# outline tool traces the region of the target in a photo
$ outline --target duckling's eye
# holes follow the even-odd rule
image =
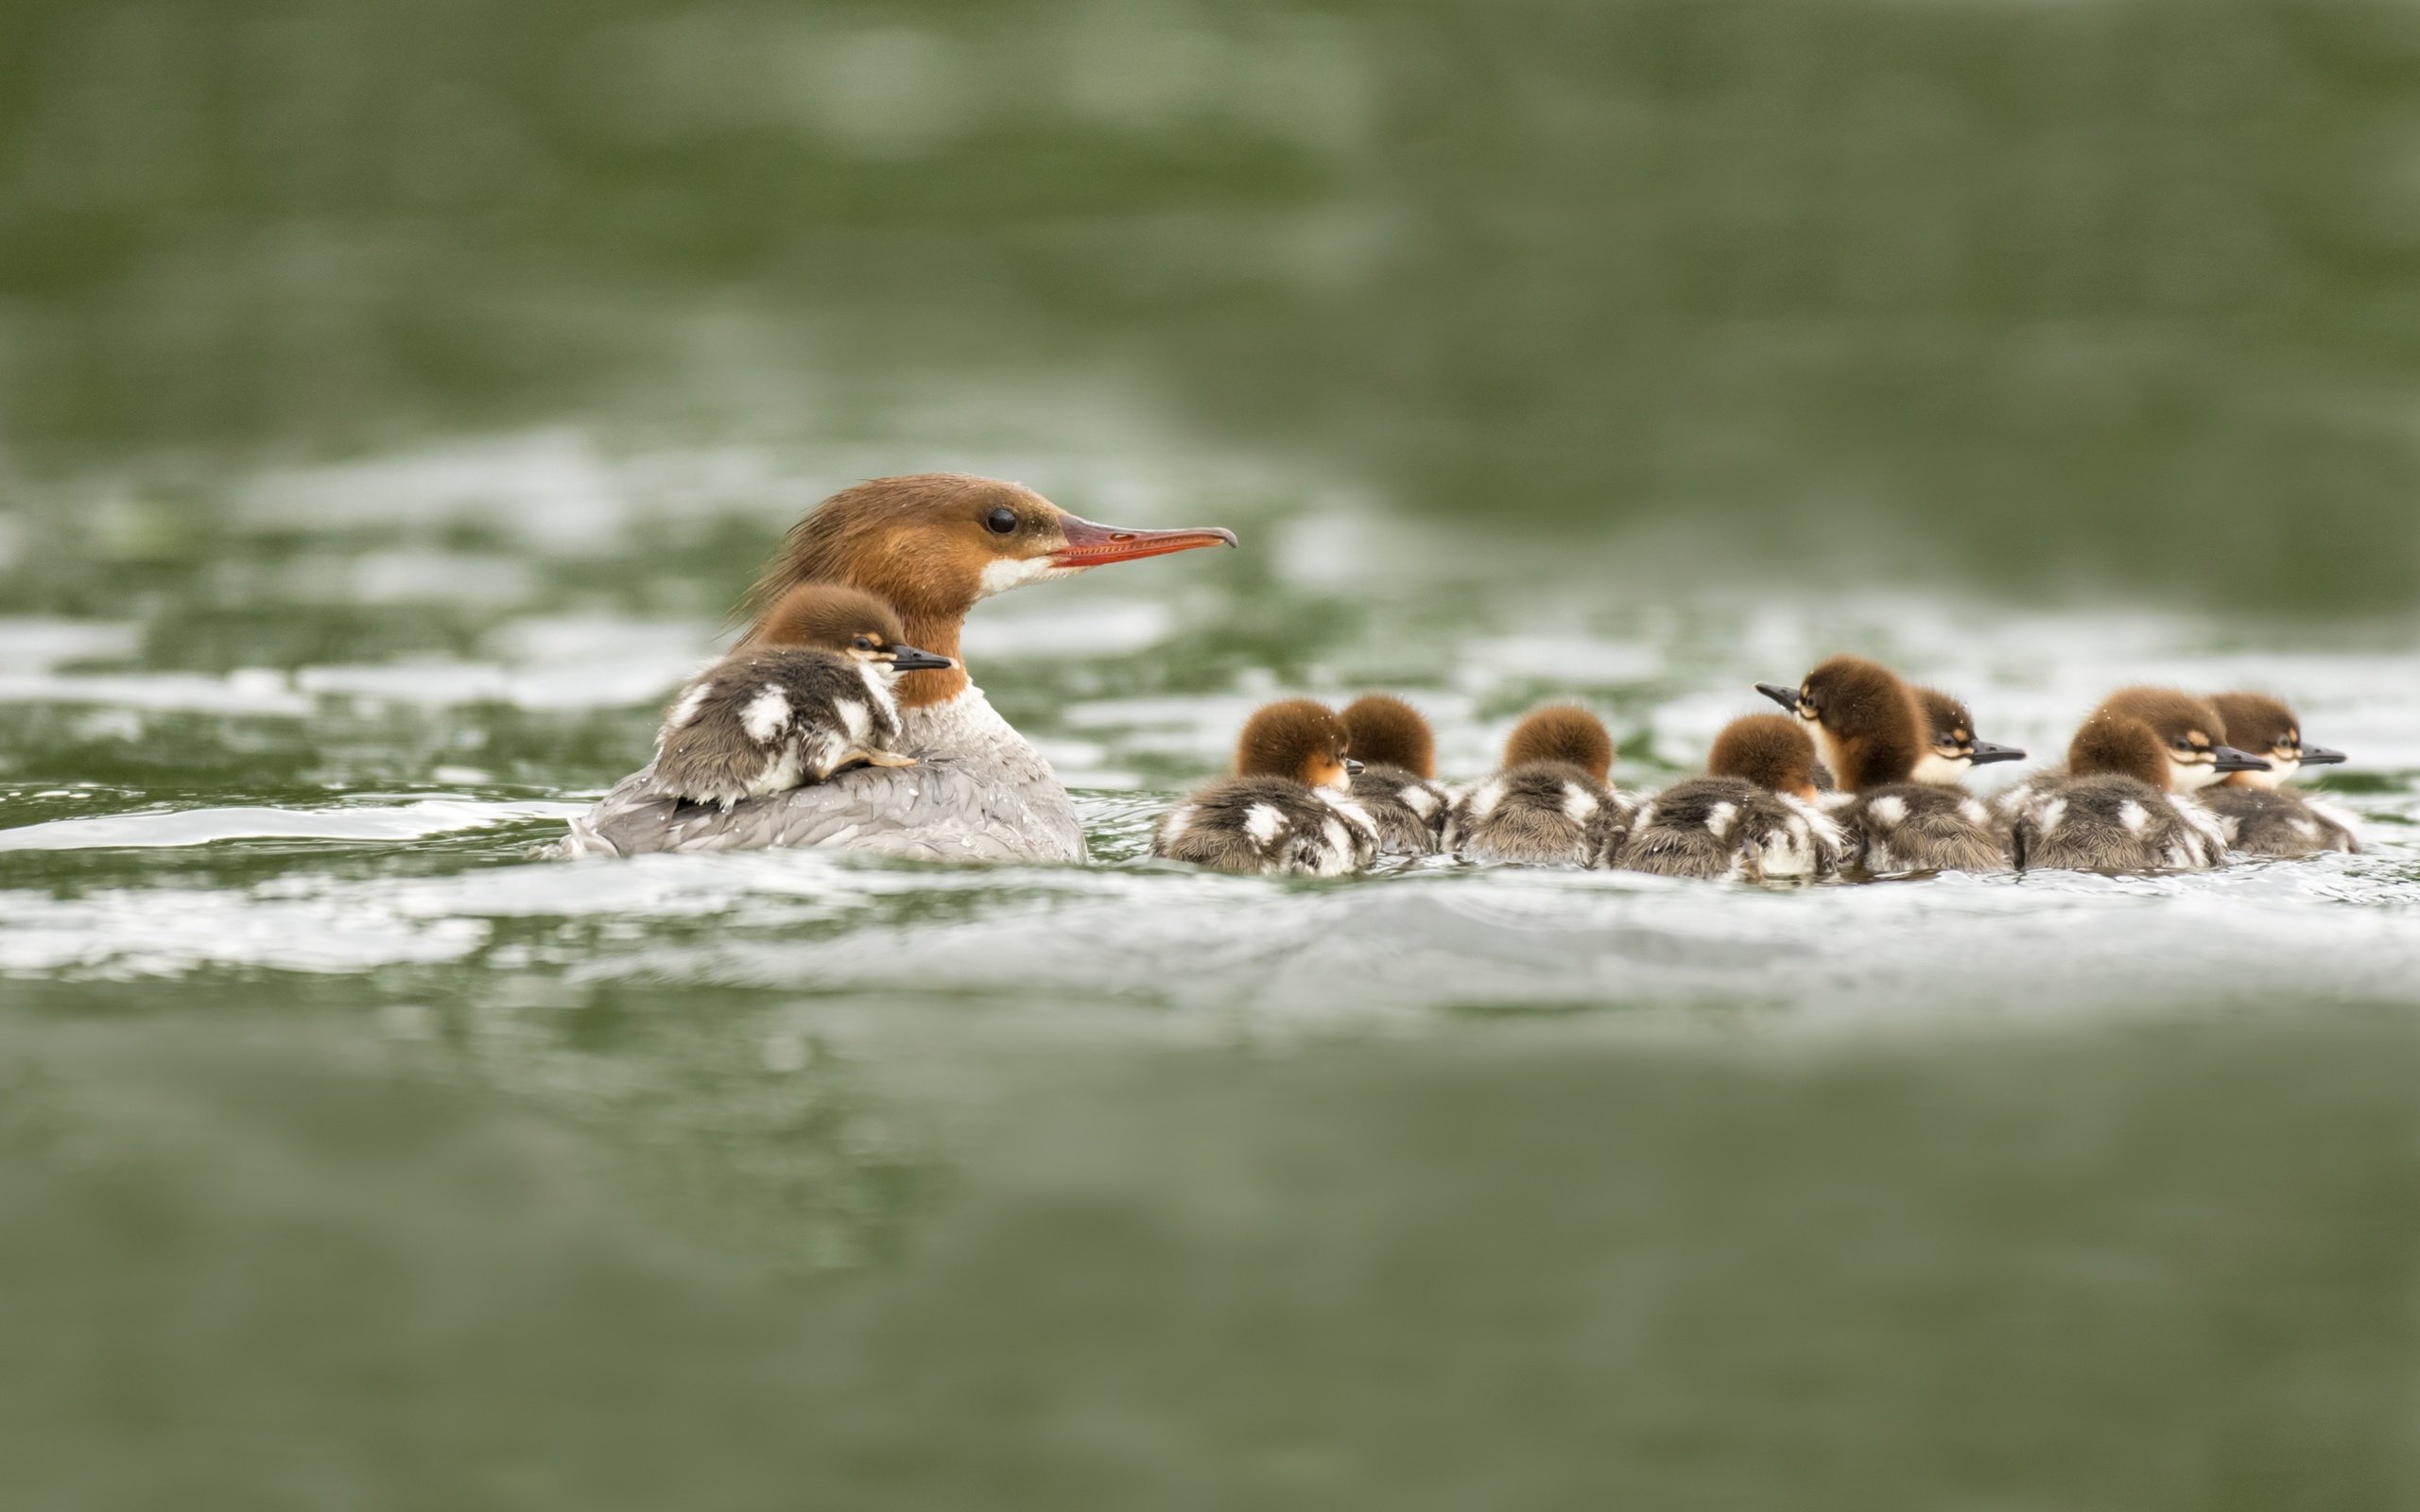
[[[855,638],[855,644],[857,649],[874,650],[879,648],[879,644],[876,638],[871,635],[860,634]]]
[[[1019,524],[1018,517],[1012,509],[1000,506],[989,512],[984,522],[988,529],[995,534],[1006,535],[1013,532]]]

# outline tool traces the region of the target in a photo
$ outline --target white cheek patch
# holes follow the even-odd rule
[[[787,729],[792,711],[786,695],[778,686],[767,686],[742,710],[741,722],[744,731],[752,739],[761,743],[771,742]]]
[[[1246,834],[1257,845],[1264,847],[1273,844],[1287,829],[1287,822],[1282,813],[1270,804],[1253,804],[1248,810],[1244,826]]]
[[[2193,792],[2210,785],[2218,781],[2223,775],[2216,771],[2214,764],[2181,762],[2170,756],[2169,761],[2172,789],[2178,792]]]
[[[1928,750],[1917,762],[1910,775],[1912,781],[1929,785],[1953,786],[1961,785],[1973,764],[1970,758],[1948,758]]]
[[[1047,556],[1019,558],[996,558],[985,564],[979,576],[977,598],[987,597],[1020,587],[1072,576],[1081,569],[1055,565]]]
[[[1874,800],[1867,808],[1866,813],[1871,821],[1884,829],[1894,828],[1905,820],[1908,812],[1905,799],[1895,795],[1887,795]]]

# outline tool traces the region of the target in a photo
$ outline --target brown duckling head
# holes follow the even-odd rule
[[[2231,772],[2266,769],[2267,763],[2225,744],[2226,726],[2209,700],[2173,689],[2139,686],[2121,689],[2106,697],[2079,730],[2069,747],[2069,767],[2074,774],[2118,773],[2135,777],[2167,792],[2190,792],[2212,784]]]
[[[1341,717],[1349,732],[1353,756],[1366,764],[1393,766],[1424,779],[1435,778],[1434,734],[1426,720],[1404,699],[1382,694],[1369,694],[1357,698],[1343,710]]]
[[[1577,766],[1599,783],[1607,782],[1616,752],[1615,742],[1601,721],[1589,711],[1573,705],[1550,705],[1531,711],[1515,727],[1508,738],[1503,763],[1507,768],[1536,763],[1560,763]]]
[[[1972,714],[1962,700],[1942,690],[1916,685],[1910,689],[1926,726],[1927,744],[1912,771],[1912,780],[1935,785],[1958,787],[1974,766],[2021,759],[2027,754],[2022,749],[1977,739]]]
[[[1757,689],[1790,712],[1821,739],[1824,755],[1841,790],[1851,791],[1910,780],[1928,744],[1925,716],[1911,690],[1888,668],[1875,662],[1852,656],[1835,656],[1810,671],[1796,689],[1759,682]]]
[[[1797,718],[1777,714],[1758,714],[1735,719],[1719,733],[1707,759],[1710,775],[1741,779],[1770,790],[1813,801],[1818,792],[1814,776],[1817,755],[1813,740]]]
[[[944,669],[956,665],[949,658],[908,645],[901,617],[890,604],[870,593],[829,583],[802,583],[787,590],[769,606],[747,642],[748,645],[801,647],[835,653],[898,672]]]
[[[1236,765],[1238,776],[1288,778],[1313,787],[1346,789],[1362,764],[1347,755],[1352,738],[1341,717],[1325,705],[1311,699],[1288,699],[1261,707],[1249,718],[1238,740]]]
[[[2223,723],[2225,743],[2271,764],[2268,770],[2248,770],[2229,774],[2224,780],[2228,784],[2274,788],[2291,779],[2304,765],[2337,765],[2346,760],[2342,752],[2304,744],[2298,716],[2286,702],[2265,694],[2240,691],[2213,695],[2209,700]]]

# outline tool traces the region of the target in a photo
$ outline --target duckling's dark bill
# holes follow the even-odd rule
[[[943,670],[955,666],[956,662],[951,658],[903,644],[895,644],[885,648],[885,655],[899,671]]]
[[[2304,765],[2319,765],[2343,764],[2349,759],[2344,752],[2326,747],[2304,747],[2299,759]]]
[[[1067,515],[1059,522],[1067,543],[1050,556],[1052,566],[1080,568],[1138,559],[1213,545],[1236,546],[1236,534],[1222,527],[1137,530],[1104,525]]]
[[[2218,746],[2213,747],[2213,770],[2221,773],[2242,771],[2263,771],[2271,769],[2271,762],[2230,747]],[[2309,761],[2308,752],[2304,759]]]
[[[2027,753],[2023,749],[1977,740],[1972,747],[1971,763],[1978,765],[2024,759]]]
[[[1756,691],[1777,703],[1786,711],[1796,713],[1799,694],[1797,689],[1758,681],[1754,686]]]

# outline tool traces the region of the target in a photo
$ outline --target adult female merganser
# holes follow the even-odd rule
[[[1503,769],[1461,796],[1448,810],[1442,845],[1465,859],[1600,867],[1626,833],[1635,804],[1607,785],[1616,746],[1602,723],[1584,709],[1567,705],[1543,707],[1526,715],[1508,737]]]
[[[1151,840],[1152,854],[1224,871],[1335,876],[1365,868],[1377,854],[1378,830],[1372,818],[1350,795],[1351,780],[1362,765],[1345,755],[1350,736],[1342,720],[1324,705],[1306,698],[1266,705],[1248,719],[1238,742],[1235,775],[1194,793],[1161,819]]]
[[[2222,860],[2228,838],[2223,822],[2188,795],[2236,771],[2256,770],[2266,764],[2222,743],[2223,725],[2209,701],[2175,690],[2137,687],[2113,694],[2083,725],[2069,747],[2066,772],[2032,778],[2005,799],[2014,861],[2019,868],[2118,871],[2208,868]]]
[[[676,799],[731,809],[736,802],[827,780],[835,771],[858,764],[905,768],[918,763],[900,749],[901,723],[893,688],[902,673],[953,667],[951,660],[907,644],[899,617],[888,605],[860,590],[808,582],[793,588],[769,609],[755,638],[686,683],[667,713],[648,771],[654,790]]]
[[[1382,852],[1390,854],[1426,854],[1437,851],[1450,798],[1435,780],[1434,735],[1425,718],[1406,701],[1389,695],[1372,694],[1357,698],[1340,714],[1350,737],[1350,751],[1362,765],[1350,782],[1352,794],[1377,827]]]
[[[2213,696],[2210,700],[2223,723],[2226,743],[2268,761],[2269,769],[2234,772],[2200,795],[2204,805],[2234,826],[2233,848],[2258,855],[2295,856],[2327,850],[2355,851],[2360,850],[2357,817],[2334,805],[2282,787],[2305,766],[2343,763],[2344,753],[2303,743],[2299,719],[2285,702],[2258,693],[2232,692]]]
[[[1975,766],[2024,759],[2025,750],[1977,739],[1974,734],[1975,721],[1963,701],[1937,688],[1915,686],[1910,689],[1923,713],[1929,734],[1928,747],[1920,755],[1910,777],[1915,782],[1941,787],[1962,787],[1967,775]]]
[[[1735,719],[1720,732],[1709,754],[1707,776],[1684,782],[1643,802],[1612,866],[1663,875],[1747,880],[1822,877],[1836,873],[1850,846],[1839,823],[1818,808],[1814,742],[1795,719],[1764,713]]]
[[[1759,682],[1757,689],[1789,711],[1822,743],[1838,788],[1847,796],[1831,811],[1855,838],[1858,865],[1873,872],[2004,869],[2008,863],[1986,807],[1960,790],[1913,781],[1918,762],[1937,747],[1919,696],[1886,667],[1858,657],[1836,656],[1810,671],[1797,689]]]
[[[920,758],[916,768],[851,768],[821,783],[717,807],[688,804],[657,790],[648,770],[624,780],[586,816],[574,820],[562,852],[569,856],[818,845],[918,859],[1084,859],[1083,837],[1068,796],[1039,753],[998,715],[969,679],[959,647],[965,614],[991,594],[1098,566],[1236,541],[1227,529],[1130,530],[1080,521],[1021,485],[964,474],[930,473],[871,480],[834,494],[803,518],[762,576],[746,607],[753,622],[741,645],[762,638],[768,610],[800,582],[836,583],[870,592],[899,610],[910,643],[955,664],[904,675],[896,691],[905,745]]]

